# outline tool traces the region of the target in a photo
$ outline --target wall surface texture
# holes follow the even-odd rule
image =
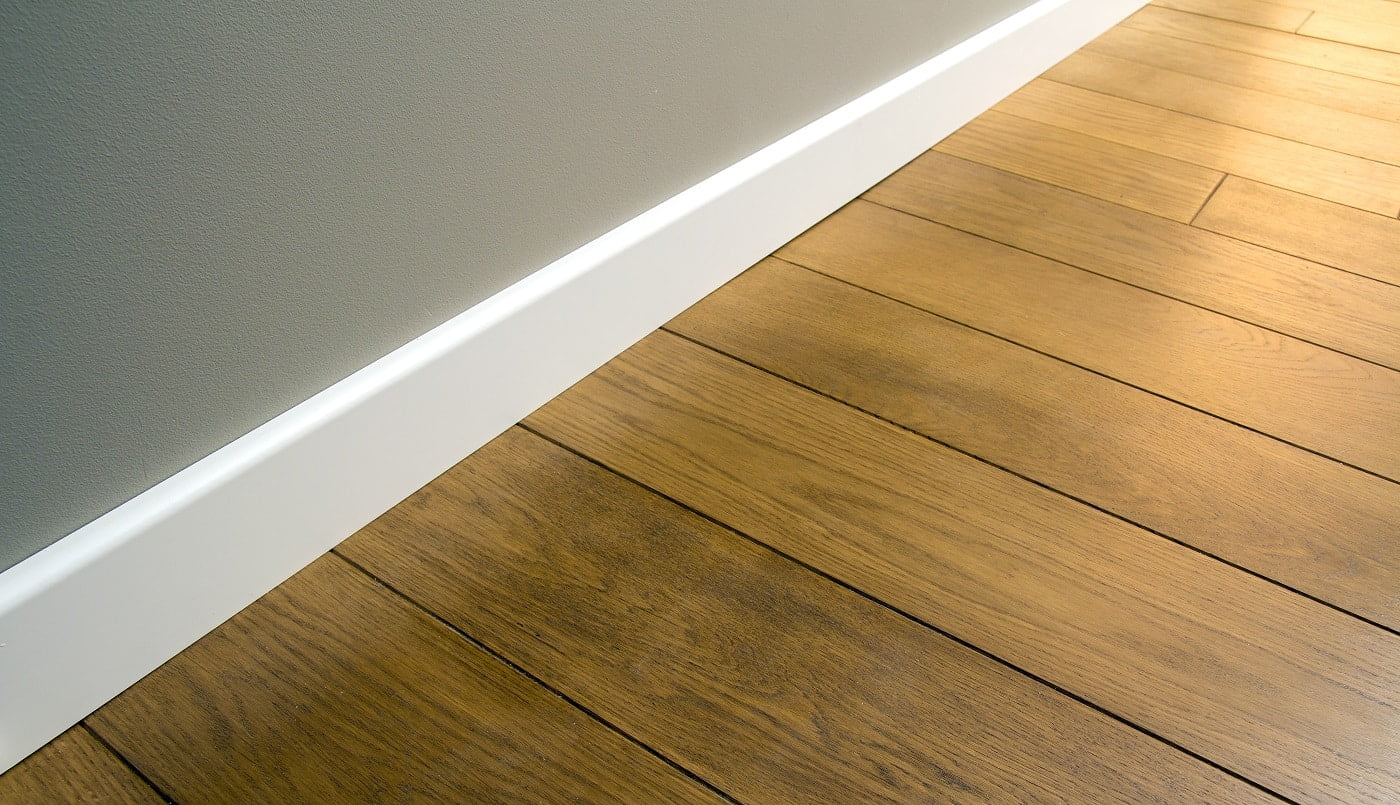
[[[642,3],[499,0],[484,2],[330,0],[322,4],[25,3],[0,0],[0,436],[0,570],[14,563],[411,339],[633,216],[1018,10],[1031,0],[788,0]]]

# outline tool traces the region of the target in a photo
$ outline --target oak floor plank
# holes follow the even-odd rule
[[[1400,363],[1400,135],[1400,2],[1381,0],[1160,0],[1132,18],[780,252],[762,263],[570,390],[356,535],[340,549],[432,610],[428,613],[337,555],[319,561],[0,778],[0,802],[159,802],[143,774],[183,802],[496,801],[721,801],[721,796],[611,727],[612,723],[746,801],[1275,801],[1232,772],[1298,801],[1400,801],[1400,484],[1337,463],[1400,475],[1397,374]],[[1257,434],[1153,393],[1241,422]]]
[[[1123,25],[1175,37],[1392,84],[1400,84],[1400,56],[1357,46],[1275,31],[1264,28],[1152,6],[1147,6],[1125,20]]]
[[[1244,784],[734,534],[530,433],[513,429],[370,525],[342,546],[355,560],[551,684],[745,802],[814,802],[1059,799],[1063,801],[1264,799]]]
[[[159,803],[165,801],[81,726],[74,726],[0,776],[0,802],[17,804],[30,803]]]
[[[1287,139],[1392,165],[1400,164],[1400,122],[1386,121],[1232,85],[1094,52],[1081,52],[1069,56],[1043,75],[1054,81]]]
[[[1235,175],[1239,175],[1393,217],[1400,208],[1400,167],[1244,128],[1044,79],[1037,78],[993,107],[997,110]]]
[[[1123,26],[1117,26],[1086,45],[1082,52],[1095,52],[1213,80],[1392,122],[1400,119],[1400,86],[1272,59]]]
[[[1009,247],[859,199],[778,251],[782,258],[1031,347],[1387,477],[1400,480],[1400,373]]]
[[[1154,0],[1154,6],[1224,19],[1255,26],[1270,28],[1291,33],[1296,31],[1313,12],[1311,8],[1295,4],[1276,3],[1259,0]]]
[[[1400,790],[1400,639],[981,463],[662,332],[652,336],[530,417],[529,425],[787,553],[1275,790],[1301,799],[1385,797]]]
[[[1394,368],[1400,366],[1400,288],[1221,235],[1129,209],[936,152],[927,152],[865,194],[867,199],[1041,255],[1102,274],[1268,328]]]
[[[1087,371],[778,260],[766,260],[670,322],[668,328],[789,379],[887,419],[1393,629],[1400,626],[1400,543],[1393,538],[1400,526],[1400,485],[1369,475]]]
[[[321,558],[92,715],[89,723],[173,798],[184,802],[555,801],[720,801],[711,792],[471,644],[335,556]]]
[[[1193,223],[1197,226],[1290,254],[1394,284],[1400,284],[1400,221],[1233,176],[1227,178]]]
[[[1224,177],[1223,173],[1074,132],[989,110],[940,142],[936,150],[1182,222],[1189,222]]]
[[[1384,51],[1394,54],[1400,54],[1400,26],[1383,24],[1371,19],[1358,19],[1330,13],[1316,13],[1297,32],[1302,35],[1351,44]]]

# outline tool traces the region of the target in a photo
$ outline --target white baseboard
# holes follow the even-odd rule
[[[13,765],[424,484],[630,345],[845,203],[1131,12],[1146,0],[1041,0],[1030,7],[664,202],[390,354],[0,574],[0,772]]]

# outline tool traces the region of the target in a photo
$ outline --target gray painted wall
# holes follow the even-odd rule
[[[0,1],[0,550],[5,568],[389,351],[605,231],[1021,8],[1031,0],[786,0],[694,2],[334,0],[320,4],[42,3]]]

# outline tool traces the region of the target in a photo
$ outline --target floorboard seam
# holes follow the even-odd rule
[[[1312,64],[1294,61],[1286,59],[1262,55],[1256,52],[1244,50],[1226,45],[1201,40],[1166,32],[1131,24],[1132,20],[1130,18],[1123,23],[1124,27],[1134,30],[1143,32],[1190,43],[1225,50],[1293,65],[1341,76],[1369,81],[1390,86],[1398,86],[1382,80],[1326,68]],[[1290,35],[1295,36],[1299,35],[1272,29],[1262,29],[1286,36]],[[1301,37],[1299,38],[1311,39],[1318,42],[1324,42],[1332,44],[1344,44],[1309,37]],[[1202,16],[1206,19],[1218,19],[1195,14],[1194,16]],[[1277,93],[1268,93],[1266,94],[1277,95]],[[1289,96],[1277,96],[1280,97],[1291,97]],[[1191,13],[1189,12],[1179,12],[1182,13]]]
[[[1380,47],[1324,37],[1311,34],[1302,34],[1301,29],[1291,34],[1314,41],[1360,49],[1393,57],[1400,56],[1400,52],[1393,51]],[[1382,80],[1381,83],[1391,83]]]
[[[1190,221],[1182,221],[1150,211],[1128,206],[1109,199],[1093,196],[1076,189],[1022,173],[978,159],[957,154],[935,146],[928,151],[967,162],[1028,181],[1048,186],[1089,199],[1153,217],[1176,224],[1186,226],[1256,248],[1287,256],[1327,269],[1391,287],[1400,287],[1400,283],[1382,279],[1350,269],[1324,262],[1316,258],[1298,254],[1248,240],[1242,237],[1196,225],[1196,221],[1223,184],[1225,180],[1233,176],[1246,181],[1291,193],[1316,201],[1341,207],[1368,215],[1374,215],[1385,220],[1390,220],[1390,216],[1349,206],[1323,198],[1265,182],[1219,171],[1224,174]],[[1202,305],[1173,297],[1163,292],[1135,284],[1126,280],[1101,273],[1063,260],[1038,253],[1024,247],[1004,242],[992,237],[946,223],[873,199],[866,194],[861,194],[860,200],[971,235],[986,240],[1063,265],[1168,298],[1260,327],[1300,340],[1304,339],[1207,308]],[[1317,344],[1325,349],[1353,357],[1357,357],[1333,347]],[[1193,163],[1175,160],[1194,167],[1212,170]],[[1357,358],[1388,368],[1392,368],[1365,358]],[[1086,135],[1066,129],[1076,135],[1093,138],[1093,135]],[[1128,148],[1134,148],[1104,140],[1108,143]],[[1042,123],[1026,118],[1017,118],[1029,122]],[[1171,157],[1161,157],[1165,159],[1176,159]],[[1041,124],[1050,126],[1054,124]]]
[[[1136,528],[1278,587],[1325,607],[1391,634],[1400,636],[1400,631],[1258,572],[1126,517],[1111,510],[1063,491],[1015,470],[1003,466],[976,454],[940,440],[897,422],[784,376],[679,332],[663,327],[663,331],[727,358],[851,409],[922,439],[936,444],[1099,512]]]
[[[728,802],[741,805],[738,800],[699,775],[633,736],[596,712],[541,679],[526,669],[448,620],[355,560],[342,553],[338,546],[330,551],[356,570],[448,629],[457,636],[587,716],[664,763],[669,767]]]
[[[1372,163],[1394,167],[1400,167],[1400,163],[1390,162],[1372,157],[1364,156],[1347,151],[1341,151],[1336,148],[1296,139],[1271,132],[1265,131],[1234,123],[1219,120],[1194,113],[1137,100],[1091,88],[1043,76],[1037,79],[1086,92],[1093,93],[1104,97],[1135,104],[1172,114],[1176,114],[1217,125],[1225,126],[1295,144],[1315,149]],[[1153,151],[1148,151],[1151,153],[1195,165],[1201,168],[1225,172],[1230,172],[1222,168],[1208,166]],[[1009,111],[999,110],[1003,113],[1034,122],[1041,123],[1047,122]],[[1332,199],[1323,199],[1333,203],[1364,211],[1371,212],[1376,212]],[[1301,103],[1307,103],[1329,111],[1350,114],[1355,113],[1347,113],[1343,110],[1332,109],[1298,99],[1291,99]],[[1153,68],[1196,78],[1201,78],[1191,74],[1159,67],[1146,65]],[[1223,82],[1213,82],[1229,87],[1251,91],[1256,91]],[[1110,140],[1108,141],[1129,147],[1138,147]],[[1287,96],[1274,96],[1273,97],[1287,98]],[[1147,150],[1140,147],[1139,150]],[[1200,79],[1209,81],[1211,79]],[[1273,93],[1262,93],[1271,95]],[[1070,131],[1077,131],[1075,128]],[[1110,56],[1109,58],[1119,58]]]
[[[1280,443],[1393,484],[1400,484],[1400,480],[1389,477],[1381,473],[1291,441],[1285,438],[1235,420],[1112,375],[999,334],[922,307],[917,304],[870,288],[787,258],[775,256],[771,258],[826,278],[950,323],[993,338],[1133,389]]]
[[[1219,16],[1205,12],[1185,9],[1154,3],[1149,3],[1151,7],[1183,14],[1189,14],[1196,17],[1241,25],[1273,32],[1286,34],[1290,32],[1264,25],[1260,25],[1242,20],[1228,17]],[[1309,17],[1314,13],[1310,11]]]
[[[121,763],[168,805],[174,805],[178,802],[158,785],[133,762],[113,745],[85,720],[78,724]]]
[[[870,197],[868,192],[858,197],[864,201],[941,226],[956,230],[982,239],[987,240],[1091,274],[1194,307],[1280,335],[1358,360],[1391,371],[1400,371],[1396,368],[1375,360],[1356,355],[1334,346],[1331,346],[1248,319],[1219,310],[1145,286],[1141,285],[1045,254],[978,233],[974,231],[943,222],[930,217],[882,202]],[[1161,220],[1183,226],[1187,225],[1157,216]],[[1268,249],[1256,244],[1248,244],[1257,248]],[[994,170],[1001,170],[996,168],[990,168]]]
[[[1226,181],[1232,174],[1224,171],[1221,178],[1212,189],[1193,216],[1191,217],[1190,221],[1186,222],[1189,226],[1195,226],[1196,221]]]
[[[1291,257],[1342,273],[1394,287],[1400,287],[1400,283],[1382,279],[1344,267],[1324,262],[1316,258],[1287,251],[1271,246],[1251,241],[1246,238],[1196,225],[1196,221],[1227,178],[1232,176],[1325,203],[1370,215],[1375,215],[1383,219],[1390,219],[1386,215],[1353,207],[1287,188],[1221,171],[1176,158],[1145,151],[1134,146],[1127,146],[1100,138],[1040,121],[1020,117],[1016,119],[1062,130],[1076,136],[1096,140],[1120,147],[1140,151],[1162,159],[1174,161],[1186,165],[1223,174],[1189,221],[1182,221],[1153,211],[1131,206],[1098,196],[1091,196],[1080,190],[1042,178],[1031,176],[1013,169],[996,165],[982,159],[963,155],[943,148],[938,144],[929,150],[945,156],[953,157],[1030,181],[1050,186],[1068,192],[1076,194],[1176,223],[1189,226],[1254,247],[1260,248]],[[906,211],[897,209],[861,196],[862,200],[912,215]],[[1056,259],[1055,261],[1073,268],[1085,270],[1077,266]],[[1031,253],[1024,249],[1010,244],[1001,243],[1010,248]],[[967,233],[988,240],[995,239],[969,232]],[[952,228],[957,228],[947,224],[940,224]],[[930,220],[917,215],[922,220]],[[1010,113],[1002,113],[1012,117]]]
[[[899,608],[765,542],[749,535],[720,520],[625,473],[524,423],[518,427],[689,512],[694,515],[794,564],[874,604],[979,654],[1008,669],[1052,690],[1121,724],[1143,734],[1284,802],[1295,803],[1291,800],[1237,772],[1065,688],[1019,666],[956,635]]]
[[[1143,66],[1172,71],[1276,97],[1309,103],[1331,111],[1339,111],[1383,122],[1395,122],[1389,118],[1345,108],[1329,106],[1319,101],[1258,87],[1231,83],[1218,79],[1177,70],[1149,61],[1100,49],[1091,42],[1083,50],[1124,60]],[[1308,64],[1303,64],[1248,51],[1244,51],[1213,43],[1199,41],[1141,27],[1124,26],[1130,30],[1150,36],[1157,36],[1202,47],[1214,48],[1254,58],[1285,64],[1297,68],[1316,71],[1353,80],[1369,82],[1389,87],[1394,86],[1385,81],[1334,71]]]

